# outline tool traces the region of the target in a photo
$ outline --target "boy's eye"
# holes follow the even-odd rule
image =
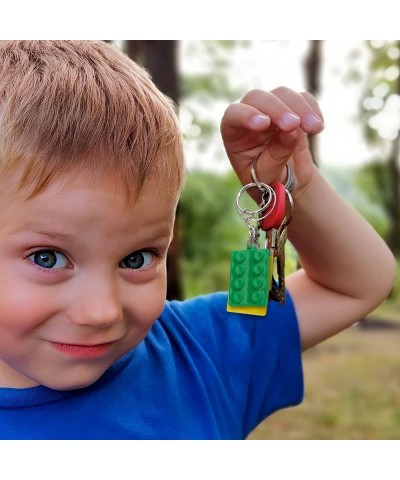
[[[60,252],[53,250],[40,250],[29,256],[28,258],[32,260],[34,263],[43,268],[50,269],[58,269],[65,268],[70,264],[66,256]]]
[[[151,263],[153,258],[153,253],[146,251],[135,251],[127,256],[120,262],[119,267],[122,268],[135,269],[139,269],[147,266]]]

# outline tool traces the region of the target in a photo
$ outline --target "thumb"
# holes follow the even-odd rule
[[[292,156],[297,144],[298,138],[298,131],[288,132],[281,131],[277,133],[276,137],[271,139],[258,159],[257,174],[259,181],[269,184],[276,182],[282,181],[286,174],[285,165],[291,156]]]

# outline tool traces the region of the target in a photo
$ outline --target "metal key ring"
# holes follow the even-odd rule
[[[263,183],[258,180],[256,172],[256,166],[259,158],[264,150],[260,150],[255,156],[252,163],[251,170],[251,176],[253,181],[259,190],[263,191],[263,186],[262,188]],[[295,177],[289,162],[288,161],[285,165],[287,169],[287,177],[284,185],[286,190],[289,192],[293,191],[295,184]]]
[[[263,190],[262,187],[263,184],[260,182],[259,181],[256,174],[256,167],[258,159],[261,155],[263,152],[263,150],[262,150],[258,152],[253,159],[252,165],[251,168],[251,176],[254,183],[257,187],[258,189],[262,191]]]
[[[284,218],[284,220],[279,230],[283,230],[282,229],[287,227],[291,221],[293,217],[294,209],[294,205],[293,198],[289,190],[285,188],[285,190],[286,196],[289,202],[289,207],[290,209],[289,216]]]
[[[274,208],[276,203],[276,195],[273,189],[268,185],[261,182],[260,181],[259,186],[255,183],[250,183],[246,185],[241,188],[237,195],[236,202],[237,209],[242,218],[249,217],[250,220],[255,220],[259,221],[269,215]],[[267,202],[263,204],[260,208],[256,210],[242,209],[239,204],[241,196],[249,189],[254,187],[259,188],[263,193],[267,192],[269,193],[269,197]],[[270,205],[273,200],[274,203],[268,214],[264,217],[259,217],[258,215],[266,210]]]
[[[293,191],[296,181],[296,179],[289,162],[286,163],[287,171],[287,176],[286,181],[284,186],[285,186],[286,191],[290,193]]]

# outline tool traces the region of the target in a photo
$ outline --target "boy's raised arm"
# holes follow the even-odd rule
[[[298,253],[302,268],[287,278],[286,283],[295,303],[304,350],[351,325],[373,309],[386,298],[393,284],[395,271],[395,262],[392,254],[383,241],[370,225],[331,188],[314,165],[308,146],[307,133],[320,133],[323,128],[323,118],[315,99],[308,93],[300,94],[286,88],[281,87],[270,92],[255,90],[248,93],[240,102],[229,106],[221,122],[221,132],[226,150],[235,171],[243,184],[251,182],[251,165],[256,154],[263,151],[257,162],[257,175],[260,181],[270,184],[275,181],[283,181],[286,175],[285,164],[289,159],[296,175],[296,185],[293,193],[295,212],[288,229],[289,238]],[[251,189],[254,199],[258,201],[256,189]]]

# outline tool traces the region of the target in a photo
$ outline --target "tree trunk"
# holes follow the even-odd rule
[[[392,144],[391,155],[388,162],[390,185],[391,189],[390,204],[388,210],[391,225],[387,242],[389,247],[395,256],[400,256],[400,131]]]
[[[123,42],[123,49],[128,56],[137,63],[138,63],[143,66],[143,56],[142,47],[143,41],[141,40],[127,40]]]
[[[150,73],[154,82],[161,91],[170,98],[178,105],[180,96],[179,87],[178,65],[177,64],[178,42],[169,40],[148,40],[142,41],[143,57],[143,65]]]
[[[320,91],[320,75],[322,59],[321,52],[321,47],[322,41],[318,40],[310,40],[309,45],[309,49],[304,62],[304,69],[307,91],[317,97]],[[315,164],[319,165],[319,157],[317,149],[317,137],[313,135],[308,135],[310,150]]]
[[[388,245],[394,255],[399,256],[400,254],[400,131],[398,131],[396,139],[392,143],[391,153],[388,164],[391,192],[390,196],[391,200],[388,211],[390,218],[390,222],[391,226],[388,237]],[[400,96],[400,77],[397,77],[397,83],[396,94]],[[397,59],[397,65],[400,69],[400,58]],[[397,42],[397,47],[400,48],[400,41]]]
[[[180,93],[177,59],[178,47],[178,41],[172,40],[127,40],[125,43],[125,51],[132,59],[144,66],[151,76],[156,86],[178,106]],[[182,298],[182,290],[179,263],[181,248],[179,240],[179,206],[174,227],[174,237],[168,253],[167,262],[168,277],[167,288],[167,299],[178,299]]]

